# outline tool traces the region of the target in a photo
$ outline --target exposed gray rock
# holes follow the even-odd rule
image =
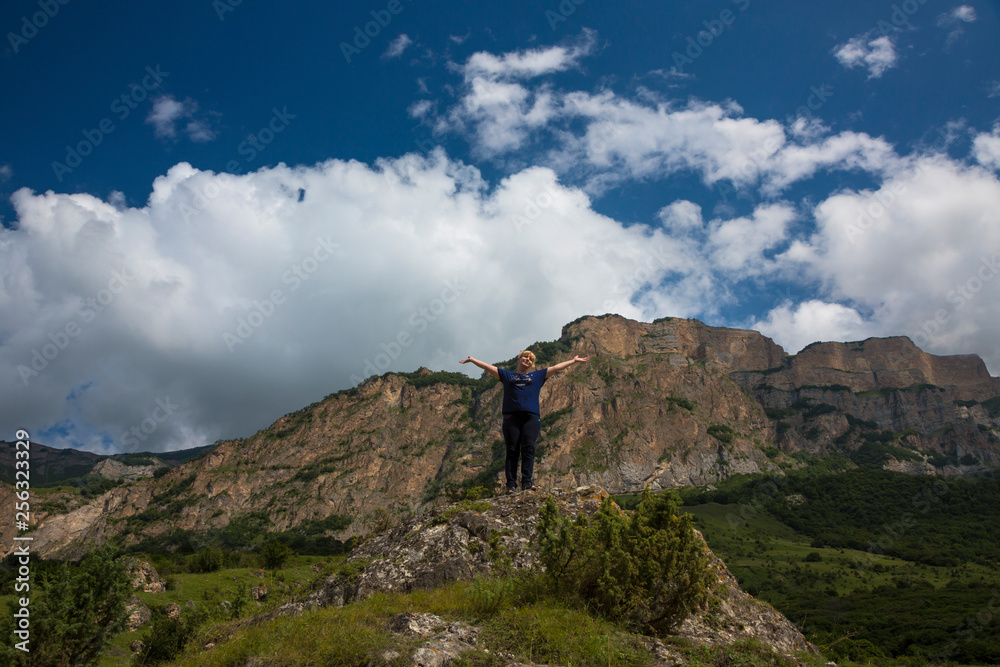
[[[131,466],[126,465],[114,459],[109,458],[102,461],[95,465],[91,472],[98,474],[106,479],[117,480],[124,480],[133,481],[137,479],[152,477],[158,469],[170,466],[157,459],[152,465]]]
[[[134,559],[130,559],[126,564],[126,570],[132,575],[132,584],[133,588],[140,588],[147,593],[160,593],[166,591],[166,584],[153,567],[147,562]]]
[[[151,619],[151,611],[145,603],[133,594],[126,603],[126,613],[127,617],[126,626],[129,631],[136,631]]]
[[[456,622],[448,624],[440,618],[431,614],[400,613],[390,620],[389,629],[394,633],[406,636],[428,637],[428,641],[415,651],[412,657],[412,665],[422,667],[446,667],[452,664],[464,653],[475,650],[475,644],[480,628]]]

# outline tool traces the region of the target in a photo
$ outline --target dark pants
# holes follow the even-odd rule
[[[504,413],[503,417],[502,430],[506,445],[506,460],[505,465],[507,490],[516,489],[517,485],[517,472],[519,455],[521,460],[521,483],[522,489],[531,487],[532,483],[535,447],[535,442],[539,435],[541,426],[539,415],[527,412]]]

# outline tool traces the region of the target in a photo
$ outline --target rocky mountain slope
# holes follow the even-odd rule
[[[645,324],[616,316],[585,317],[566,326],[559,341],[536,345],[540,367],[581,353],[592,359],[548,380],[542,390],[543,427],[536,466],[537,483],[549,489],[598,484],[614,493],[709,483],[740,473],[753,473],[796,464],[797,453],[881,456],[886,466],[933,474],[958,474],[1000,464],[1000,380],[990,376],[977,356],[938,357],[921,352],[906,337],[813,345],[792,358],[759,332],[711,327],[695,320],[665,319]],[[503,451],[500,423],[501,388],[495,379],[422,371],[377,377],[288,415],[249,438],[225,442],[163,476],[118,487],[73,512],[48,518],[35,534],[34,552],[75,558],[92,543],[123,535],[126,544],[148,538],[171,544],[171,535],[208,536],[242,515],[263,517],[270,530],[280,530],[336,514],[355,519],[340,537],[366,532],[365,519],[385,510],[392,516],[418,513],[463,487],[495,485],[502,473]]]

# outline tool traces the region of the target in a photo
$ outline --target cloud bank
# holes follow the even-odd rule
[[[979,132],[965,161],[947,155],[939,145],[904,154],[884,139],[853,131],[833,132],[818,123],[749,117],[736,102],[669,99],[645,89],[630,97],[608,90],[560,89],[557,78],[597,50],[596,35],[588,32],[562,46],[500,54],[478,53],[452,67],[457,80],[454,97],[414,100],[409,113],[436,131],[461,136],[475,157],[512,166],[492,183],[475,167],[440,150],[364,162],[335,160],[293,168],[282,164],[243,175],[219,174],[179,163],[155,181],[145,206],[127,207],[122,197],[16,191],[17,222],[0,232],[0,374],[0,416],[4,423],[39,429],[36,440],[56,446],[80,445],[101,452],[176,449],[250,433],[289,412],[375,373],[419,367],[467,371],[456,362],[468,355],[501,361],[533,341],[555,339],[565,323],[582,315],[614,312],[643,321],[662,316],[697,317],[717,325],[754,326],[792,352],[813,341],[904,334],[935,354],[979,352],[995,374],[1000,367],[1000,278],[1000,197],[998,129]],[[695,175],[704,188],[728,187],[744,195],[742,211],[708,213],[687,198],[667,199],[647,222],[618,221],[599,212],[598,200],[614,185],[659,182],[678,174]],[[871,187],[844,187],[794,200],[792,185],[835,171],[862,174]],[[789,296],[748,321],[726,321],[722,314],[746,293],[773,294]],[[184,104],[164,97],[148,121],[167,138],[192,111]]]

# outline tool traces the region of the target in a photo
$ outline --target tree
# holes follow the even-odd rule
[[[276,570],[280,569],[292,554],[292,549],[285,543],[277,539],[271,539],[264,543],[260,548],[259,553],[261,557],[264,568],[271,570]]]
[[[191,564],[191,571],[197,573],[207,573],[216,571],[222,567],[225,555],[220,548],[213,546],[209,546],[199,551],[192,559]]]
[[[0,634],[6,639],[0,647],[0,661],[13,666],[50,667],[94,665],[108,640],[123,628],[126,621],[125,607],[132,588],[131,579],[125,568],[121,552],[113,545],[88,552],[77,566],[66,563],[41,576],[30,592],[30,653],[15,649],[9,638],[13,637],[13,618],[4,618],[0,623]]]

